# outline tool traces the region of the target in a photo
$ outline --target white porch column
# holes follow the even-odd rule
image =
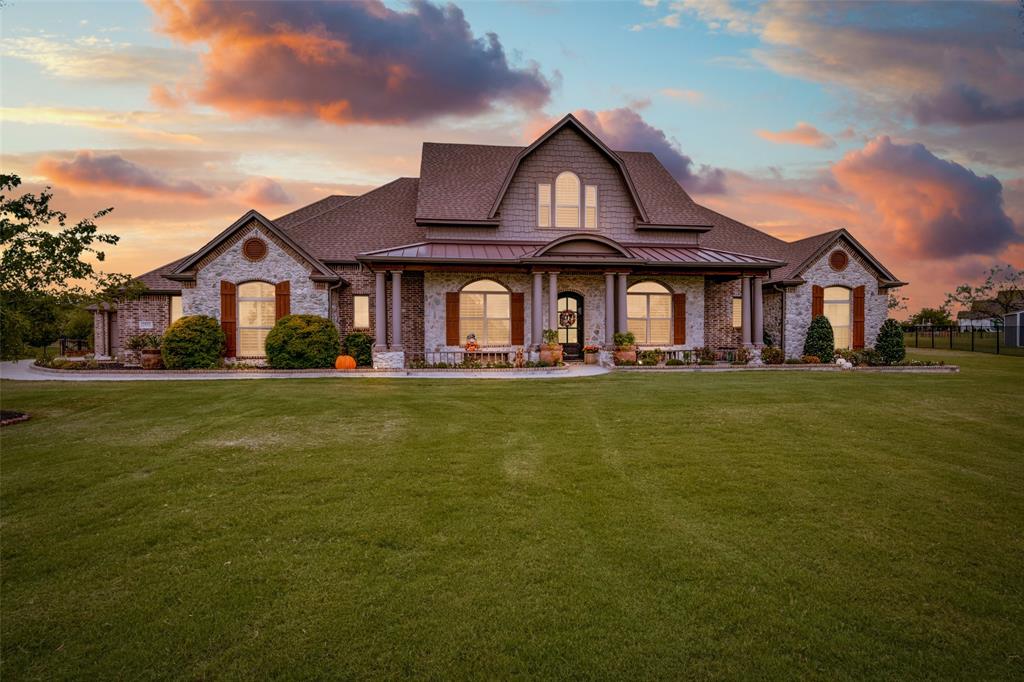
[[[749,275],[741,278],[741,293],[742,303],[741,307],[742,313],[741,340],[741,344],[745,346],[749,345],[751,341],[752,315],[751,306],[751,288]]]
[[[375,272],[375,341],[374,346],[378,349],[385,349],[387,345],[386,294],[386,273],[382,271]]]
[[[401,301],[401,271],[393,271],[392,274],[392,350],[402,350],[401,325],[401,312],[402,308]]]
[[[753,295],[753,320],[752,337],[751,342],[756,346],[760,347],[763,343],[764,318],[762,289],[763,285],[763,277],[755,277],[752,279]]]
[[[533,346],[538,346],[542,343],[543,320],[543,284],[542,273],[536,271],[533,275],[533,290],[531,301],[531,314],[532,318],[531,339]]]
[[[557,309],[558,291],[557,272],[549,272],[549,329],[557,330],[558,326],[558,313]]]
[[[613,342],[613,336],[615,329],[615,277],[614,273],[605,273],[605,344],[610,346]]]
[[[628,329],[627,312],[627,273],[617,273],[617,285],[616,324],[615,332],[626,332]]]

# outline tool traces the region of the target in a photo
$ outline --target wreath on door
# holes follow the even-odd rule
[[[577,313],[574,311],[566,309],[559,312],[559,326],[563,328],[570,328],[575,325],[577,318]]]

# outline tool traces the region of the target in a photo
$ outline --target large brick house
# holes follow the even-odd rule
[[[887,313],[887,290],[903,284],[843,228],[794,242],[785,242],[695,203],[652,153],[611,150],[570,114],[527,147],[424,143],[419,178],[400,178],[360,196],[331,196],[272,220],[251,209],[199,250],[139,277],[148,290],[141,298],[96,310],[96,351],[99,356],[119,355],[132,334],[160,332],[179,316],[201,314],[218,318],[226,334],[228,358],[261,359],[265,337],[277,318],[290,312],[329,316],[343,334],[363,329],[375,338],[375,364],[393,367],[425,354],[459,351],[472,333],[482,348],[495,352],[535,351],[544,329],[556,329],[570,358],[588,344],[610,347],[614,331],[633,330],[640,346],[669,350],[760,346],[765,339],[783,348],[788,356],[799,356],[811,316],[825,314],[832,322],[838,347],[870,346]]]

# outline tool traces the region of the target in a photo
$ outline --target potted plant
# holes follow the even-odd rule
[[[540,362],[550,365],[558,365],[562,360],[562,347],[558,342],[558,335],[556,330],[546,328],[543,332],[543,343],[540,349]]]
[[[161,349],[160,351],[162,337],[156,334],[139,334],[129,338],[127,344],[127,348],[138,353],[140,358],[140,364],[145,369],[160,369],[162,366]]]
[[[585,364],[598,364],[600,346],[596,345],[587,345],[583,348]]]
[[[617,332],[613,335],[613,339],[615,348],[614,353],[614,360],[616,364],[635,364],[637,360],[636,345],[634,333],[628,332]]]

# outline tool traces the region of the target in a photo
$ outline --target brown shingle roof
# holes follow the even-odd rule
[[[670,225],[707,226],[711,224],[706,216],[678,182],[672,176],[652,152],[616,152],[622,159],[633,181],[640,200],[648,214],[649,222],[654,225]]]
[[[332,209],[354,198],[354,195],[331,195],[302,207],[280,217],[274,219],[274,223],[283,228],[295,225],[319,214]]]
[[[144,284],[148,291],[155,292],[180,293],[181,289],[181,283],[165,277],[189,256],[185,256],[146,273],[140,276],[136,279]]]
[[[305,220],[282,229],[323,262],[355,262],[356,253],[419,241],[426,237],[426,229],[415,224],[418,178],[401,178]]]
[[[511,165],[523,147],[464,144],[451,144],[425,142],[422,147],[419,192],[416,207],[416,219],[445,219],[457,221],[485,219]]]

